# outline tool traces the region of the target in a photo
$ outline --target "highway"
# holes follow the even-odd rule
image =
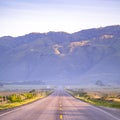
[[[56,91],[47,97],[43,99],[39,100],[35,102],[18,108],[6,112],[0,113],[0,120],[120,120],[120,113],[119,109],[118,111],[114,113],[114,112],[107,111],[91,105],[74,98],[63,90],[56,90]]]

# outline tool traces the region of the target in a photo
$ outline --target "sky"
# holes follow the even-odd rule
[[[19,36],[33,32],[38,32],[42,33],[52,31],[62,31],[70,33],[76,32],[84,29],[95,28],[113,25],[120,25],[120,0],[0,0],[0,36],[9,36],[7,35],[14,36]]]

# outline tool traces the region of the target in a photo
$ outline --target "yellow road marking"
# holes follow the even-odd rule
[[[62,108],[60,108],[60,111],[62,111]]]
[[[61,114],[62,110],[62,103],[63,102],[59,101],[59,107],[60,105],[59,110],[61,111],[59,116],[60,120],[64,119],[63,118],[63,115]]]
[[[60,120],[62,120],[63,116],[62,115],[58,116],[60,117]]]

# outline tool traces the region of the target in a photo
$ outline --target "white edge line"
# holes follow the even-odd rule
[[[1,117],[8,114],[16,111],[21,109],[23,108],[16,108],[18,109],[11,110],[0,115],[0,117]]]
[[[106,114],[111,117],[115,119],[116,120],[120,120],[120,118],[116,117],[110,113],[106,111],[96,107],[90,104],[80,100],[81,99],[75,99],[77,100],[85,103],[90,105],[90,107],[91,107],[104,113],[105,114]]]
[[[21,106],[20,108],[16,108],[13,110],[11,110],[2,114],[0,114],[0,118],[1,117],[8,114],[19,110],[23,108],[28,105],[30,104],[26,104],[25,106]],[[42,100],[42,99],[41,98],[41,100]],[[37,102],[37,101],[36,100],[36,102]]]
[[[120,120],[119,118],[112,115],[111,113],[107,112],[106,111],[99,108],[95,107],[91,105],[91,107],[100,111],[108,115],[117,120]]]

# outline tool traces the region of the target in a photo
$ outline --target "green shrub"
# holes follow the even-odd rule
[[[21,96],[16,94],[14,94],[10,96],[9,95],[8,100],[11,102],[21,102],[22,100]]]
[[[87,93],[85,92],[79,92],[79,96],[82,97],[87,97]]]
[[[35,95],[32,93],[24,93],[24,95],[26,99],[30,99],[34,97]]]

